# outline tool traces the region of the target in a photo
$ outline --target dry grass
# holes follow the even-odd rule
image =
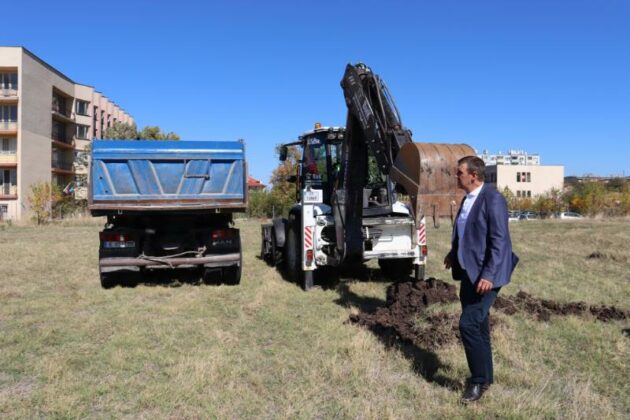
[[[259,221],[238,221],[244,237],[244,272],[241,286],[198,286],[186,283],[179,287],[141,285],[135,288],[100,289],[97,271],[98,222],[84,221],[41,227],[8,225],[0,229],[0,392],[0,417],[113,417],[326,418],[511,417],[626,418],[630,410],[629,353],[628,322],[603,324],[588,318],[555,318],[544,324],[526,315],[500,316],[503,321],[494,332],[496,383],[483,401],[472,408],[459,405],[457,388],[467,373],[463,351],[457,343],[432,353],[403,346],[391,346],[369,331],[344,323],[351,312],[383,302],[387,282],[343,279],[341,286],[305,293],[255,257],[259,249]],[[612,304],[630,309],[630,280],[628,271],[630,232],[625,221],[596,220],[579,222],[535,221],[511,225],[515,247],[522,259],[512,284],[501,293],[515,294],[520,288],[536,296],[564,301],[583,300],[590,304]],[[439,264],[448,247],[449,227],[430,232],[431,260],[428,275],[445,279],[450,277]],[[586,258],[596,250],[602,257]]]

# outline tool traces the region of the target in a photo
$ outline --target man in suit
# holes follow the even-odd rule
[[[462,397],[463,402],[478,401],[493,382],[493,368],[490,336],[489,311],[502,287],[509,283],[512,272],[519,258],[513,253],[508,226],[508,211],[505,199],[493,186],[484,183],[485,175],[485,165],[482,159],[475,156],[467,156],[458,161],[457,176],[458,186],[466,191],[466,195],[461,205],[452,237],[452,246],[444,261],[446,269],[452,269],[453,278],[460,281],[460,298],[462,309],[459,325],[460,332],[468,364],[471,374]]]

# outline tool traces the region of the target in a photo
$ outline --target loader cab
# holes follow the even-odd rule
[[[301,190],[308,187],[323,191],[323,203],[330,205],[331,201],[331,194],[341,168],[341,149],[345,131],[342,127],[321,127],[317,125],[314,129],[300,136],[297,142],[288,144],[282,147],[295,146],[301,148],[296,177],[291,179],[296,182],[296,193],[297,201],[300,201]],[[286,149],[281,149],[280,156],[281,161],[286,159]]]

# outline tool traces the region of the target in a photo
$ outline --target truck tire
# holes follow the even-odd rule
[[[240,234],[239,232],[238,245],[239,257],[239,261],[237,265],[226,267],[223,268],[222,277],[223,283],[227,285],[236,285],[240,284],[242,269],[242,260],[243,260],[241,244],[240,239]]]
[[[232,285],[232,286],[240,284],[241,274],[241,264],[223,268],[223,272],[222,276],[224,284],[228,285]]]
[[[410,275],[411,275],[413,267],[413,259],[409,258],[395,258],[391,259],[379,259],[378,263],[382,273],[384,276],[392,280],[407,280]]]
[[[118,284],[119,280],[115,273],[100,273],[100,279],[101,285],[103,289],[110,289],[114,287]]]

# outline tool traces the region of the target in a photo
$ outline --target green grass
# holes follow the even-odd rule
[[[630,339],[621,331],[630,327],[628,321],[604,324],[587,317],[553,318],[546,324],[522,313],[511,317],[498,313],[502,321],[493,333],[496,383],[478,405],[465,408],[458,403],[459,391],[452,384],[461,383],[468,373],[462,347],[457,343],[441,348],[428,358],[413,349],[388,345],[371,332],[346,322],[349,314],[385,299],[386,282],[343,279],[340,287],[304,292],[258,259],[260,222],[239,220],[244,246],[244,270],[241,285],[235,287],[183,285],[179,287],[141,285],[135,288],[100,289],[97,269],[98,223],[88,222],[40,227],[12,225],[0,227],[0,405],[1,417],[79,417],[360,418],[513,417],[626,418],[630,410]],[[502,293],[513,294],[522,289],[540,298],[614,305],[630,310],[630,232],[627,221],[524,221],[511,225],[514,246],[521,259],[512,282]],[[451,279],[440,263],[449,246],[450,226],[429,231],[430,259],[428,276]],[[422,373],[438,362],[432,382]],[[446,310],[457,313],[457,305],[447,305]],[[586,258],[597,250],[602,258]]]

